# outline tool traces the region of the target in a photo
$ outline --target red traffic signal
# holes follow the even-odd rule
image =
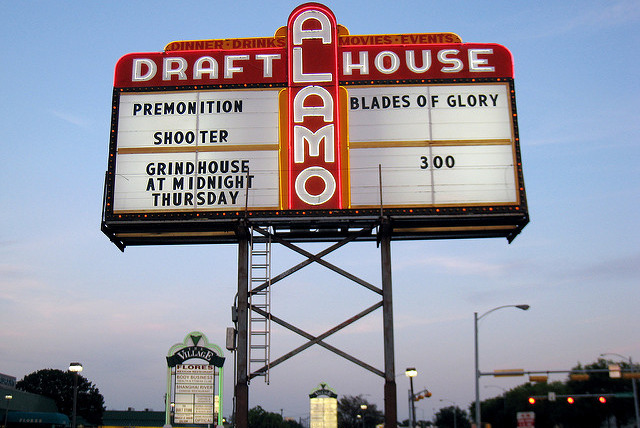
[[[602,396],[600,396],[599,395],[598,400],[600,403],[605,404],[607,401],[606,397]]]
[[[575,400],[573,397],[569,396],[568,398],[567,396],[567,402],[570,404],[574,404]]]
[[[528,400],[529,403],[533,405],[534,403],[535,405],[536,399],[533,397],[529,397]]]

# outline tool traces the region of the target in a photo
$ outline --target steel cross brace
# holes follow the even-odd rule
[[[249,379],[258,376],[267,370],[283,362],[315,344],[319,345],[356,364],[384,378],[384,372],[324,342],[326,338],[379,308],[383,306],[383,301],[380,301],[319,336],[315,336],[257,307],[250,307],[253,311],[306,338],[308,342],[280,357],[254,372],[249,374]],[[277,276],[249,291],[249,294],[256,293],[296,272],[311,263],[315,262],[353,281],[382,296],[381,289],[322,259],[326,255],[371,231],[377,225],[373,225],[356,232],[348,237],[316,254],[311,253],[261,228],[254,227],[255,231],[265,236],[270,236],[272,241],[280,244],[308,258],[307,259]]]
[[[267,370],[283,362],[313,345],[317,344],[358,365],[384,378],[385,373],[335,347],[324,342],[323,339],[338,331],[379,308],[382,307],[382,300],[351,318],[322,334],[316,337],[259,308],[254,307],[252,310],[265,317],[270,316],[271,320],[296,333],[304,337],[310,341],[293,350],[254,372],[249,374],[249,379],[258,376]]]
[[[322,258],[330,253],[368,233],[377,226],[373,225],[357,232],[316,254],[313,254],[265,230],[255,226],[253,230],[263,235],[271,237],[272,242],[276,242],[308,258],[307,259],[279,275],[249,291],[250,294],[258,292],[271,285],[287,277],[313,262],[316,262],[325,267],[381,295],[383,294],[381,289],[322,259]]]

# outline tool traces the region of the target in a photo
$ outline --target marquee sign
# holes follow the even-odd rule
[[[310,404],[310,428],[337,428],[338,424],[338,406],[337,393],[325,383],[321,383],[309,394]]]
[[[194,331],[186,335],[183,342],[173,345],[170,349],[166,358],[167,362],[167,388],[165,404],[165,425],[198,424],[209,424],[222,425],[222,404],[224,372],[223,367],[225,359],[219,346],[209,343],[207,338],[202,332]]]
[[[315,2],[298,6],[273,37],[170,42],[163,52],[125,54],[115,68],[112,123],[102,229],[117,246],[150,244],[234,242],[238,220],[247,219],[255,224],[272,226],[277,233],[301,240],[337,240],[354,228],[383,216],[391,218],[392,239],[426,239],[455,237],[502,236],[512,240],[528,222],[528,218],[519,147],[512,58],[507,48],[496,44],[464,43],[453,33],[375,35],[351,36],[328,8]]]

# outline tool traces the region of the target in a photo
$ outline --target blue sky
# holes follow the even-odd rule
[[[639,233],[635,224],[640,183],[638,86],[640,4],[634,0],[553,2],[401,1],[325,1],[352,34],[385,34],[451,31],[467,42],[500,43],[513,52],[522,155],[531,222],[510,246],[504,239],[404,242],[392,244],[396,359],[399,419],[407,418],[405,367],[417,367],[416,388],[429,387],[434,397],[419,402],[417,416],[428,418],[449,399],[466,409],[473,398],[473,313],[508,304],[530,303],[530,311],[503,309],[480,321],[480,367],[484,372],[496,369],[561,370],[596,360],[600,353],[616,352],[640,361]],[[64,2],[30,1],[0,3],[0,31],[3,47],[0,122],[0,372],[19,378],[41,368],[65,369],[72,360],[84,363],[84,375],[99,387],[109,409],[163,408],[166,351],[192,330],[200,330],[222,347],[236,288],[236,246],[130,247],[122,254],[100,231],[103,183],[107,162],[113,71],[117,60],[126,53],[159,51],[172,40],[271,36],[299,3],[290,1],[182,2]],[[297,418],[308,416],[308,392],[324,380],[341,395],[362,395],[382,409],[383,380],[321,348],[312,348],[272,370],[270,386],[256,380],[250,384],[250,403]],[[273,313],[311,332],[321,333],[376,301],[373,294],[315,266],[296,275],[273,289]],[[379,368],[383,368],[381,312],[363,319],[328,341]],[[345,248],[327,259],[375,284],[380,283],[379,252],[372,243],[359,243]],[[302,343],[301,338],[275,327],[272,354],[278,357]],[[482,398],[494,396],[526,380],[482,378]],[[300,259],[279,247],[274,252],[274,271],[285,270]],[[231,412],[232,358],[228,353],[225,416]]]

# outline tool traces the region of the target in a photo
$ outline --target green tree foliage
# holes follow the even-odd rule
[[[444,408],[440,409],[435,415],[435,426],[442,428],[470,428],[471,424],[465,411],[461,409],[457,406],[451,406]]]
[[[266,411],[261,406],[257,406],[249,410],[248,417],[248,424],[249,428],[302,428],[302,426],[297,422],[290,420],[284,420],[281,414]]]
[[[384,421],[384,417],[382,412],[378,410],[376,405],[369,403],[360,395],[356,396],[344,396],[338,400],[338,428],[372,428]],[[361,405],[367,405],[366,409],[362,409]]]
[[[571,417],[575,422],[574,426],[590,427],[595,425],[595,421],[604,422],[609,416],[614,416],[619,425],[627,422],[633,414],[633,400],[628,398],[607,397],[607,403],[599,403],[596,397],[581,398],[577,397],[575,402],[570,408]],[[611,379],[607,371],[591,372],[588,381],[568,381],[567,386],[570,394],[602,394],[628,392],[632,391],[631,380]],[[607,370],[611,361],[600,359],[596,362],[584,367],[585,370]],[[574,370],[583,369],[579,364]]]
[[[553,427],[560,417],[562,411],[561,407],[564,403],[560,401],[552,402],[545,399],[538,399],[533,406],[528,401],[529,397],[536,396],[548,396],[548,391],[554,391],[559,395],[564,395],[568,392],[565,383],[557,381],[549,384],[545,383],[527,383],[511,390],[502,396],[483,401],[481,404],[481,413],[483,422],[491,423],[492,427],[498,428],[515,426],[517,412],[534,411],[536,414],[536,426],[543,427]],[[475,418],[475,408],[471,405],[471,412]]]
[[[16,388],[28,392],[52,398],[56,403],[59,412],[68,415],[71,420],[72,415],[74,387],[74,378],[75,374],[69,371],[63,371],[55,369],[43,369],[27,375],[21,380],[16,383]],[[101,425],[104,409],[104,399],[95,385],[82,376],[78,374],[77,411],[77,416],[82,417],[88,422],[95,425]]]
[[[634,405],[632,397],[606,397],[606,403],[600,403],[596,397],[580,396],[586,394],[590,395],[624,393],[630,394],[632,387],[630,380],[611,379],[606,370],[611,361],[600,359],[596,362],[585,366],[579,364],[571,370],[581,374],[583,370],[601,370],[594,372],[589,372],[589,380],[570,380],[547,383],[527,383],[512,389],[501,396],[486,400],[481,403],[482,421],[491,424],[492,428],[510,428],[516,425],[516,412],[535,411],[536,427],[553,427],[557,425],[567,428],[598,428],[614,415],[619,427],[634,418]],[[567,403],[566,395],[574,396],[575,400],[573,404]],[[539,396],[534,405],[528,402],[528,397]],[[555,393],[557,397],[555,401],[549,399],[549,392]],[[470,407],[472,418],[475,414],[473,402]],[[629,366],[621,364],[623,370]]]

